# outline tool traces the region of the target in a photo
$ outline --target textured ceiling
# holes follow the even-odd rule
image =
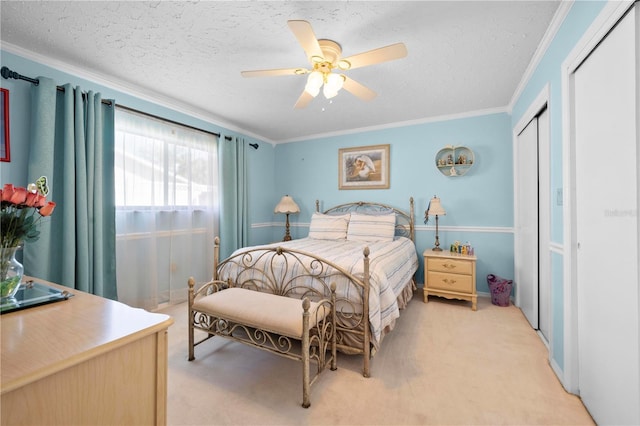
[[[247,1],[184,1],[180,2],[74,1],[20,2],[1,0],[1,43],[9,50],[13,46],[87,72],[100,80],[130,89],[132,93],[176,105],[182,110],[275,143],[358,129],[507,106],[559,5],[559,1],[410,1],[351,1],[347,2],[291,1],[285,2]],[[308,67],[305,53],[287,26],[289,19],[309,20],[317,37],[332,39],[341,44],[344,57],[403,41],[409,56],[399,60],[347,71],[347,76],[379,93],[373,101],[365,102],[344,91],[329,103],[321,94],[302,110],[292,108],[305,86],[305,75],[244,79],[239,73],[244,70]]]

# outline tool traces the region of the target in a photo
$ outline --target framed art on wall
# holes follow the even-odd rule
[[[389,176],[389,158],[390,144],[378,145],[348,148],[339,149],[339,189],[387,189],[390,187]]]
[[[9,120],[9,90],[0,87],[0,118],[1,122],[0,129],[0,161],[6,162],[10,162],[10,143]]]

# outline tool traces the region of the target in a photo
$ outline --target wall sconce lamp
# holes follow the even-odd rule
[[[289,241],[292,239],[290,235],[289,214],[298,213],[300,212],[299,206],[295,202],[289,195],[284,195],[275,208],[273,213],[279,213],[286,214],[286,228],[285,235],[283,241]]]
[[[446,215],[446,211],[443,208],[438,197],[434,196],[430,201],[426,211],[425,212],[425,225],[428,221],[429,216],[435,216],[436,226],[435,245],[432,250],[437,251],[443,251],[440,247],[438,232],[438,216]]]

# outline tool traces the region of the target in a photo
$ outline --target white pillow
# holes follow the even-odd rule
[[[349,222],[347,236],[347,240],[352,241],[394,241],[396,218],[394,213],[382,215],[372,215],[352,213]]]
[[[309,238],[326,240],[345,239],[347,235],[347,229],[349,222],[350,214],[338,215],[327,215],[319,213],[315,213],[312,215],[309,232]]]

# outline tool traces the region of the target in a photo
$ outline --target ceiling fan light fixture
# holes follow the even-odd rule
[[[333,71],[341,72],[407,57],[407,50],[404,43],[398,43],[350,56],[346,58],[341,58],[342,49],[339,43],[328,39],[317,39],[310,22],[301,20],[289,20],[288,25],[304,51],[311,65],[311,69],[297,68],[275,69],[248,71],[241,71],[242,77],[264,77],[309,74],[303,91],[295,105],[295,108],[305,108],[312,99],[316,97],[321,88],[327,100],[335,97],[342,88],[364,101],[370,101],[376,97],[376,93],[365,86],[342,74],[333,75]]]
[[[324,95],[326,99],[330,99],[336,96],[337,96],[338,92],[336,91],[332,91],[326,84],[323,89],[323,95]]]
[[[339,74],[335,74],[331,73],[332,74],[328,74],[326,79],[325,86],[328,86],[332,92],[333,91],[338,92],[343,86],[344,82],[344,78],[343,76]]]
[[[322,86],[324,81],[323,74],[318,71],[314,71],[310,73],[305,86],[305,91],[314,97],[317,96]]]
[[[324,85],[323,92],[325,98],[330,99],[336,96],[343,86],[344,82],[344,76],[337,74],[326,74],[326,80]]]
[[[305,91],[310,95],[315,98],[319,93],[320,92],[320,88],[309,88],[305,87]]]

